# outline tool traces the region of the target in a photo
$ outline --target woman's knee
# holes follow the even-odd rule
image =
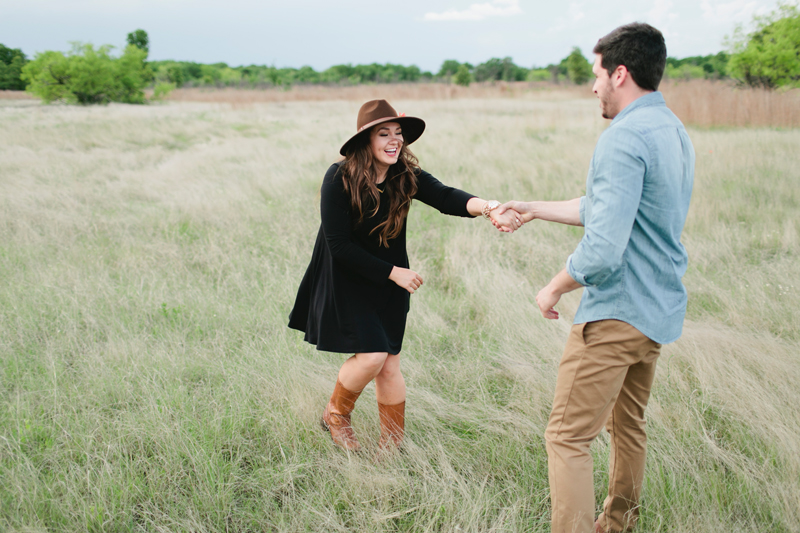
[[[378,375],[384,367],[388,354],[384,352],[376,352],[374,353],[362,353],[356,354],[356,359],[361,367],[366,371],[374,375]]]
[[[401,376],[400,370],[399,359],[399,355],[389,355],[379,373],[376,377],[376,379],[389,380],[393,380],[400,376]]]

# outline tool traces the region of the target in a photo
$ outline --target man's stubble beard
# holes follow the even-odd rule
[[[613,97],[615,90],[609,79],[605,92],[600,96],[602,117],[606,119],[613,119],[618,113]]]

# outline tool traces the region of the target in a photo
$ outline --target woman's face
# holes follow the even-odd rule
[[[403,143],[402,129],[399,123],[393,122],[386,122],[373,127],[370,134],[370,149],[373,156],[379,167],[389,166],[397,162]]]

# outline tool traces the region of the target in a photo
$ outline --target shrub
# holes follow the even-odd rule
[[[156,82],[154,88],[154,92],[151,98],[152,101],[160,101],[167,97],[176,87],[176,83],[166,82]]]
[[[95,49],[93,45],[75,43],[71,52],[67,56],[60,52],[50,51],[39,54],[22,69],[22,78],[30,83],[27,90],[40,98],[46,103],[57,101],[85,104],[102,104],[110,102],[144,103],[144,87],[152,78],[152,73],[145,63],[146,52],[135,46],[129,44],[120,58],[113,58],[110,54],[111,46],[105,45]]]
[[[455,84],[463,86],[469,86],[472,79],[472,75],[470,74],[469,70],[465,64],[461,64],[457,69],[455,75],[453,75],[452,80]]]
[[[532,82],[545,81],[549,81],[553,78],[549,69],[543,68],[534,68],[529,71],[526,77],[526,81]]]
[[[42,99],[45,104],[60,100],[69,101],[76,101],[70,90],[71,77],[69,60],[63,53],[55,51],[47,51],[36,55],[35,59],[27,64],[22,70],[21,78],[27,82],[27,90]]]
[[[679,80],[702,79],[706,77],[706,72],[701,66],[688,63],[686,63],[679,66],[667,65],[665,69],[664,77],[668,79]]]

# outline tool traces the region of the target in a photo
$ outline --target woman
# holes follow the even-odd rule
[[[421,136],[426,125],[420,118],[401,116],[384,99],[364,103],[358,114],[357,131],[340,149],[344,159],[328,168],[321,189],[321,224],[310,263],[299,289],[288,327],[305,332],[305,339],[319,350],[354,354],[341,367],[333,393],[322,415],[321,424],[336,444],[347,450],[357,451],[361,448],[350,423],[350,414],[363,388],[374,378],[381,426],[380,448],[384,450],[399,446],[403,438],[406,391],[399,361],[410,297],[423,283],[422,276],[410,269],[406,249],[406,219],[412,199],[417,199],[449,215],[472,217],[483,214],[504,231],[513,231],[522,224],[513,210],[499,217],[495,211],[499,203],[480,199],[463,191],[446,186],[418,167],[416,159],[407,147]]]

